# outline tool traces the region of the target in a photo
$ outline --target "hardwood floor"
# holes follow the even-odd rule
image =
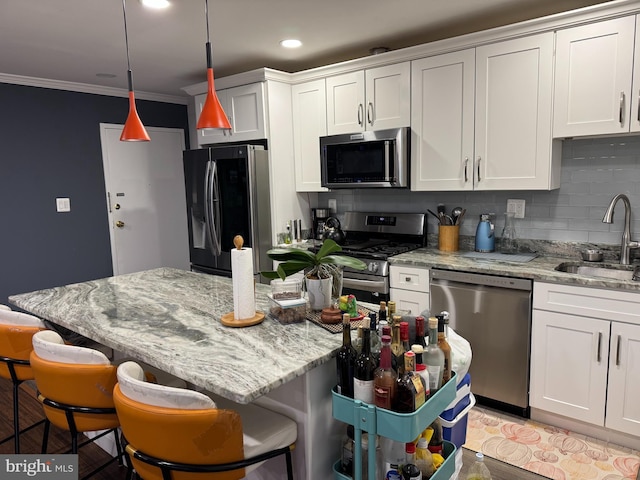
[[[27,384],[23,384],[20,389],[20,419],[22,429],[44,418],[41,406],[35,397],[35,389]],[[493,480],[542,480],[546,478],[485,456],[485,462],[491,472]],[[0,409],[3,413],[0,417],[0,440],[12,434],[13,430],[12,419],[12,409],[11,382],[0,378]],[[79,479],[89,473],[110,458],[99,446],[88,444],[79,450]],[[41,425],[21,435],[21,452],[27,454],[39,454],[41,449],[43,426]],[[64,453],[70,448],[70,437],[68,432],[51,426],[49,441],[48,453]],[[98,480],[120,480],[126,478],[126,468],[120,466],[115,462],[91,478]],[[463,466],[458,480],[465,480],[468,468],[474,462],[475,452],[463,448]],[[13,439],[0,445],[0,454],[8,454],[13,453]]]
[[[24,428],[44,418],[42,408],[35,396],[35,389],[24,382],[20,388],[20,427]],[[4,439],[13,433],[12,387],[10,380],[0,379],[0,439]],[[80,448],[78,458],[80,479],[108,460],[111,457],[98,446],[92,443]],[[43,425],[40,425],[20,436],[21,453],[28,454],[40,454],[42,442]],[[52,425],[50,429],[47,453],[66,453],[70,447],[70,433]],[[91,478],[98,480],[120,480],[126,478],[126,468],[115,462]],[[0,446],[0,454],[14,454],[13,438]],[[79,442],[83,441],[84,437],[79,437]]]

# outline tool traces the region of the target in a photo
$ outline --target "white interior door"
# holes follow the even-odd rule
[[[182,155],[184,148],[184,130],[178,129],[147,127],[151,142],[123,142],[119,140],[123,125],[100,124],[101,139],[108,207],[108,213],[114,275],[123,274],[160,267],[172,267],[188,270],[190,266],[186,204]]]

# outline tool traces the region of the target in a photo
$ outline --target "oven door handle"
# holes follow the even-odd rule
[[[343,288],[347,288],[366,291],[373,292],[384,293],[388,293],[388,285],[385,279],[379,280],[366,280],[343,277]]]

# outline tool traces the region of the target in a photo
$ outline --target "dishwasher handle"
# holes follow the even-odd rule
[[[532,291],[532,280],[528,279],[512,277],[473,273],[450,270],[444,270],[433,268],[430,271],[430,279],[432,283],[436,283],[440,281],[449,281],[477,286],[479,285],[491,287],[513,289],[517,290]]]

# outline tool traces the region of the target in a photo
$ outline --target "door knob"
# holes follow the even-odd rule
[[[119,228],[123,228],[125,225],[125,223],[121,221],[117,221],[115,225]]]

